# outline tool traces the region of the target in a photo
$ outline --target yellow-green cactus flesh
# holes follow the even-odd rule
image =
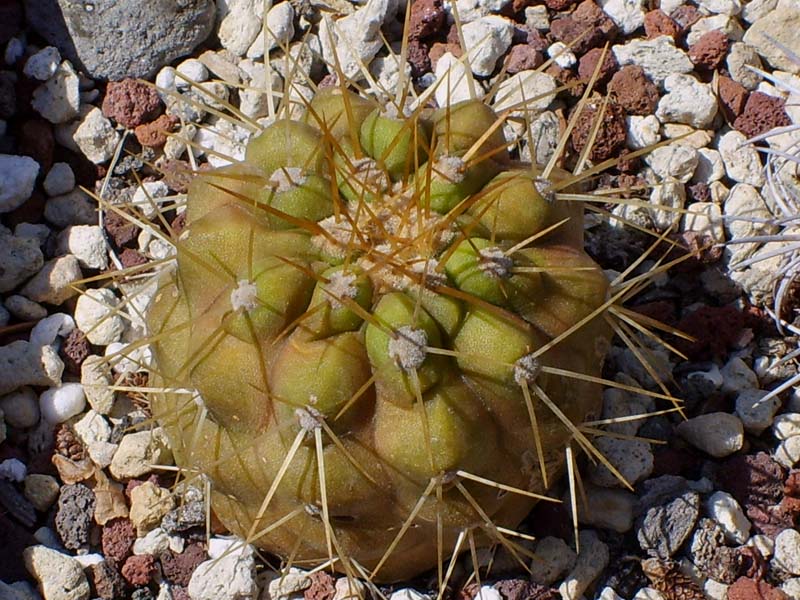
[[[165,270],[147,317],[154,359],[151,410],[170,436],[177,464],[189,473],[204,473],[212,483],[214,512],[229,529],[277,556],[307,565],[326,563],[330,547],[339,557],[334,568],[347,572],[356,562],[378,581],[398,581],[420,574],[451,554],[465,528],[475,532],[477,545],[496,543],[491,531],[517,527],[536,501],[526,492],[543,494],[564,468],[564,449],[573,434],[563,419],[578,423],[596,416],[602,401],[598,378],[610,334],[602,315],[608,293],[605,275],[582,249],[580,213],[548,192],[549,185],[569,176],[555,169],[549,182],[540,180],[541,167],[510,162],[499,117],[480,101],[466,101],[438,111],[390,117],[354,94],[336,89],[318,93],[301,121],[279,120],[250,142],[244,163],[198,175],[188,191],[186,227],[178,239],[175,270]],[[524,492],[501,492],[464,474]],[[565,370],[579,375],[571,378],[554,375]]]

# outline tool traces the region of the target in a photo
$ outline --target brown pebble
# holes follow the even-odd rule
[[[586,27],[593,27],[598,29],[602,35],[604,40],[612,41],[618,35],[618,28],[611,18],[600,7],[594,0],[583,0],[577,7],[571,16],[574,21]]]
[[[116,600],[125,597],[126,587],[126,582],[111,561],[104,561],[99,563],[91,565],[88,571],[94,588],[98,597],[104,600]]]
[[[427,37],[437,34],[441,30],[445,23],[446,14],[443,5],[442,0],[416,0],[411,6],[411,10],[409,30],[409,35],[410,39],[418,39]]]
[[[118,213],[112,210],[107,210],[104,215],[104,229],[111,240],[118,249],[122,248],[136,242],[139,232],[139,228],[124,217]]]
[[[147,263],[148,259],[137,250],[130,248],[126,248],[120,253],[119,258],[124,268],[128,268],[138,266]]]
[[[587,24],[578,22],[570,16],[552,20],[550,32],[554,39],[568,45],[575,54],[579,56],[587,52],[590,49],[602,45],[604,41],[604,36],[601,30],[592,24]]]
[[[559,87],[563,86],[567,86],[563,93],[574,98],[580,97],[584,92],[586,85],[572,70],[562,68],[556,64],[552,64],[546,69],[546,73],[555,79]]]
[[[567,9],[571,6],[576,3],[576,0],[545,0],[545,5],[552,10],[561,11]]]
[[[748,137],[752,137],[766,132],[774,128],[790,125],[791,121],[785,110],[785,100],[756,91],[750,94],[743,111],[734,121],[733,127]]]
[[[711,201],[711,196],[709,184],[703,182],[699,182],[686,187],[690,198],[692,202],[707,202]]]
[[[730,42],[725,34],[719,31],[709,31],[701,36],[699,40],[689,48],[689,56],[692,61],[698,68],[712,71],[718,68],[722,63],[729,49]]]
[[[597,162],[608,159],[615,155],[624,145],[626,137],[626,129],[625,112],[619,105],[613,102],[608,102],[602,116],[602,123],[597,131],[592,148],[588,155],[589,160]],[[576,152],[581,153],[589,142],[595,127],[596,119],[600,112],[601,106],[600,102],[588,103],[580,114],[570,137],[571,145]]]
[[[204,548],[198,543],[188,544],[182,553],[176,553],[170,550],[161,554],[159,557],[164,577],[170,582],[177,585],[188,586],[191,576],[199,564],[207,560],[208,556]]]
[[[130,556],[125,561],[121,569],[121,573],[125,580],[133,586],[138,587],[147,585],[158,569],[155,558],[152,555],[147,554]]]
[[[608,82],[614,73],[619,69],[619,65],[610,49],[595,48],[590,50],[580,58],[578,69],[579,77],[583,80],[588,82],[594,74],[596,68],[599,61],[603,56],[603,61],[596,81],[596,85],[602,85]]]
[[[101,543],[103,554],[108,558],[112,559],[119,565],[131,554],[134,543],[136,539],[136,531],[131,521],[126,518],[118,518],[110,521],[103,526],[101,538]]]
[[[683,33],[685,32],[703,16],[695,5],[688,4],[683,4],[673,11],[670,16],[680,27]]]
[[[323,571],[318,571],[310,575],[311,585],[303,591],[304,600],[331,600],[335,593],[335,580],[331,575]]]
[[[766,452],[760,452],[755,454],[735,456],[724,461],[717,477],[717,484],[724,490],[732,495],[743,508],[753,505],[764,506],[770,506],[776,504],[782,496],[785,477],[785,469]]]
[[[788,496],[800,498],[800,469],[795,469],[790,472],[787,477],[784,484],[784,494]]]
[[[727,120],[732,123],[743,111],[749,94],[748,90],[743,86],[737,82],[726,76],[719,76],[718,81],[718,95],[719,103]]]
[[[521,72],[521,71],[534,69],[540,66],[544,61],[543,54],[527,44],[519,44],[511,47],[511,48],[505,59],[506,72],[511,75]]]
[[[629,64],[614,74],[608,86],[609,94],[628,114],[646,116],[654,113],[659,100],[658,88],[647,77],[641,67]]]
[[[407,50],[407,61],[411,67],[412,77],[420,77],[431,70],[431,61],[429,57],[429,46],[424,42],[417,39],[409,39]]]
[[[102,111],[105,116],[114,120],[121,125],[127,128],[132,129],[155,118],[161,110],[162,104],[157,92],[154,88],[140,81],[128,78],[118,82],[109,82],[102,104]]]
[[[91,352],[91,347],[84,333],[75,327],[70,333],[64,341],[59,351],[59,355],[62,359],[68,372],[78,376],[81,374],[81,365]]]
[[[763,581],[758,581],[745,577],[741,577],[734,582],[727,590],[727,600],[791,600],[787,594],[780,590]]]
[[[438,60],[445,54],[449,52],[456,58],[460,57],[463,53],[459,45],[457,44],[436,42],[432,45],[428,55],[431,63],[431,68],[435,70]]]
[[[644,26],[647,39],[652,39],[664,35],[668,35],[676,41],[681,32],[681,27],[671,18],[658,8],[647,13],[644,18]]]
[[[142,124],[135,127],[134,133],[138,142],[143,146],[158,148],[164,145],[168,139],[168,135],[175,127],[179,121],[177,117],[169,115],[163,114],[151,122]]]

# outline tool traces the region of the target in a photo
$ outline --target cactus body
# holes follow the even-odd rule
[[[338,555],[335,568],[350,571],[355,562],[380,580],[396,581],[430,568],[462,544],[466,531],[480,544],[498,543],[496,527],[516,527],[537,500],[524,492],[542,493],[563,468],[563,450],[573,435],[567,422],[578,423],[598,413],[601,398],[598,384],[554,374],[554,368],[598,377],[610,334],[597,312],[608,296],[605,275],[582,250],[580,212],[547,196],[547,187],[564,175],[556,170],[548,182],[539,179],[539,166],[511,162],[494,112],[480,102],[469,101],[428,114],[390,117],[357,96],[327,90],[312,101],[303,121],[278,121],[250,143],[245,162],[197,177],[188,193],[187,228],[178,241],[177,269],[163,276],[148,318],[158,378],[167,391],[152,395],[152,409],[171,437],[178,464],[212,479],[216,515],[232,530],[272,552],[302,564],[318,564]],[[475,477],[502,484],[503,488],[476,481]]]

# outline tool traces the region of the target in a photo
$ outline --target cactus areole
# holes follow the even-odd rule
[[[471,547],[501,544],[512,550],[520,540],[510,535],[565,467],[565,446],[579,434],[576,425],[597,415],[602,401],[597,379],[611,335],[602,315],[609,288],[603,272],[583,251],[581,205],[557,200],[549,189],[569,175],[556,169],[542,179],[542,167],[510,160],[498,115],[480,101],[467,101],[437,110],[398,116],[348,92],[329,90],[318,93],[301,120],[278,120],[250,142],[243,162],[198,175],[187,192],[186,227],[177,240],[177,266],[163,274],[148,316],[159,391],[152,394],[151,410],[170,436],[176,458],[188,478],[204,473],[212,484],[214,512],[228,528],[258,546],[302,567],[331,562],[336,570],[391,583],[414,576]]]

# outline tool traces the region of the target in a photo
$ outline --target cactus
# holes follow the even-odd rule
[[[575,425],[597,416],[602,403],[599,376],[612,331],[603,317],[609,296],[607,278],[582,248],[582,206],[559,199],[553,190],[569,191],[570,173],[511,160],[502,131],[503,118],[480,101],[470,100],[434,111],[421,108],[409,115],[386,109],[336,87],[318,93],[299,120],[277,120],[249,143],[245,161],[197,176],[188,191],[186,228],[176,241],[177,268],[163,273],[147,318],[155,365],[151,409],[169,434],[178,464],[190,474],[204,473],[212,482],[215,513],[232,532],[295,564],[316,565],[330,561],[337,570],[386,582],[409,578],[470,547],[500,543],[513,552],[517,544],[507,532],[517,526],[564,468],[564,448],[582,435]]]

